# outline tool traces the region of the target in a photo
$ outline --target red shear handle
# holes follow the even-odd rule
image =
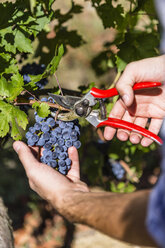
[[[108,118],[108,119],[104,121],[97,125],[97,128],[103,126],[110,126],[116,128],[126,129],[130,131],[133,131],[153,140],[159,144],[160,145],[164,144],[160,137],[156,135],[148,130],[137,125],[126,121],[114,118]]]
[[[119,94],[117,90],[115,89],[117,88],[112,88],[107,90],[103,90],[93,87],[90,91],[91,95],[92,95],[96,98],[107,98],[115,96]],[[142,82],[134,84],[133,89],[133,90],[137,90],[142,89],[156,87],[161,86],[161,83],[159,82]]]

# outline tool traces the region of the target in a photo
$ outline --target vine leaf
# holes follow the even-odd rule
[[[61,59],[64,53],[64,50],[63,45],[60,45],[58,49],[58,53],[55,55],[51,61],[47,66],[44,72],[42,73],[44,74],[34,75],[29,75],[31,80],[25,87],[26,89],[30,87],[30,88],[34,90],[37,89],[36,84],[36,82],[40,81],[40,80],[45,78],[49,76],[49,75],[53,75],[57,69]]]
[[[137,60],[143,59],[149,57],[157,56],[158,55],[156,47],[158,46],[159,42],[159,38],[157,34],[144,32],[139,32],[135,33],[129,33],[125,35],[125,41],[119,45],[118,46],[119,51],[117,54],[116,58],[116,62],[118,69],[119,72],[123,71],[126,65],[131,62]]]
[[[58,49],[58,52],[51,61],[47,67],[46,70],[47,73],[50,73],[50,75],[53,75],[57,69],[57,68],[62,57],[64,53],[64,49],[63,45],[60,45]]]
[[[17,74],[13,74],[11,77],[11,81],[8,84],[9,94],[9,98],[7,100],[11,101],[15,99],[23,90],[24,82],[22,75],[21,76],[18,72]]]
[[[27,38],[24,34],[24,33],[19,30],[18,29],[15,33],[15,47],[21,52],[33,53],[33,49],[31,44],[31,40]]]
[[[17,107],[14,106],[1,100],[0,101],[0,137],[4,137],[10,130],[11,127],[11,137],[16,140],[18,140],[22,138],[19,128],[20,127],[24,129],[25,130],[28,123],[27,116],[26,114]]]
[[[32,107],[34,108],[39,116],[45,118],[43,117],[47,117],[50,113],[50,110],[48,104],[44,103],[34,102],[36,103],[33,103]]]
[[[7,80],[2,76],[0,79],[0,96],[5,97],[9,97],[10,94],[9,93],[8,85],[7,84]]]
[[[96,9],[98,14],[103,22],[104,28],[113,27],[113,28],[120,27],[122,24],[124,19],[123,15],[124,11],[122,6],[119,3],[115,8],[112,4],[112,2],[111,0],[107,0],[106,3],[102,4],[98,6],[96,6],[94,5]]]

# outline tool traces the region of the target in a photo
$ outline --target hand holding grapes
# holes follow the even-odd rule
[[[68,197],[72,197],[73,192],[77,191],[84,192],[89,192],[88,188],[86,184],[80,181],[79,164],[79,160],[77,151],[75,147],[70,147],[68,151],[70,159],[72,160],[72,165],[70,170],[66,176],[61,175],[61,174],[49,166],[45,164],[39,162],[36,157],[38,152],[37,148],[29,147],[24,143],[20,141],[16,141],[13,145],[14,149],[18,154],[19,158],[23,165],[25,169],[27,176],[29,180],[30,187],[35,191],[43,198],[51,203],[55,208],[61,212],[63,208],[63,202],[66,196]]]
[[[113,108],[110,114],[110,117],[118,118],[124,120],[131,122],[145,128],[149,118],[152,118],[148,129],[156,134],[159,132],[163,119],[165,116],[165,85],[157,89],[148,89],[141,91],[139,91],[134,95],[132,88],[135,82],[150,81],[158,81],[162,82],[165,81],[165,55],[163,55],[158,57],[145,59],[128,64],[128,65],[116,85],[116,87],[121,97],[116,103]],[[131,142],[136,144],[140,142],[144,146],[149,146],[152,142],[150,139],[146,138],[141,139],[140,135],[123,130],[117,130],[117,136],[119,140],[125,141],[129,138]],[[116,130],[110,127],[106,127],[105,130],[104,135],[107,140],[111,140],[115,134]]]

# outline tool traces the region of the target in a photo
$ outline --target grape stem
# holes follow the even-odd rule
[[[59,110],[68,111],[69,113],[70,110],[63,107],[57,104],[52,103],[48,102],[41,102],[44,103],[48,104],[49,107],[58,109]],[[13,104],[17,106],[22,105],[32,105],[36,102],[40,102],[41,103],[40,101],[34,100],[30,100],[27,102],[16,102]]]
[[[56,74],[54,72],[54,75],[55,77],[59,88],[62,96],[64,96],[62,90],[61,85],[60,87],[60,83]]]
[[[134,182],[138,183],[139,181],[138,177],[136,176],[134,172],[132,172],[132,171],[126,162],[122,160],[119,161],[121,166],[123,167],[130,177]]]

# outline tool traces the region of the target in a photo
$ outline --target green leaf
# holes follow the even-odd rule
[[[52,4],[53,4],[55,0],[49,0],[48,6],[50,11],[50,8],[51,10]]]
[[[21,74],[17,73],[18,74],[15,74],[11,76],[11,80],[8,84],[9,95],[8,100],[11,101],[15,99],[23,90],[24,83],[23,76]]]
[[[110,153],[109,156],[110,158],[115,160],[119,159],[119,155],[115,153]]]
[[[44,117],[43,118],[48,116],[50,113],[50,109],[48,108],[50,108],[48,104],[44,103],[35,102],[32,106],[32,108],[34,108],[37,112],[37,113],[40,117]]]
[[[5,97],[9,97],[10,94],[9,93],[8,84],[6,79],[2,76],[0,79],[0,96]]]
[[[28,123],[27,116],[26,114],[17,107],[14,106],[1,100],[0,103],[0,120],[2,120],[2,122],[0,124],[0,137],[4,137],[8,133],[10,128],[8,127],[11,127],[11,134],[12,138],[16,140],[21,139],[21,135],[19,129],[19,127],[23,128],[25,130]]]
[[[62,57],[64,53],[64,49],[63,45],[60,45],[58,49],[58,52],[56,56],[55,54],[55,56],[51,61],[49,64],[46,69],[46,73],[51,74],[49,75],[53,75],[57,69],[57,68]]]
[[[19,129],[14,117],[12,118],[11,119],[11,137],[15,140],[20,140],[22,137]]]
[[[34,9],[36,6],[36,0],[30,0],[30,8],[32,13],[34,13]]]
[[[35,15],[36,17],[34,22],[33,20],[33,22],[30,26],[29,24],[29,28],[27,29],[30,29],[33,33],[35,37],[39,32],[43,30],[46,25],[50,22],[50,20],[49,15],[48,17],[45,13],[45,11],[42,4],[37,4],[35,11]]]
[[[17,49],[21,52],[23,52],[32,53],[33,51],[31,41],[30,39],[26,37],[24,33],[19,30],[18,29],[15,35],[15,45]]]
[[[118,72],[122,72],[125,68],[127,64],[128,63],[123,60],[123,59],[116,55],[115,58],[116,56],[116,63],[118,71]]]
[[[123,8],[119,3],[115,8],[112,4],[112,2],[111,0],[107,0],[106,3],[102,4],[97,7],[95,5],[98,14],[102,21],[105,29],[110,27],[117,28],[121,26],[123,22],[124,18],[123,16],[124,10],[123,12]]]
[[[125,41],[121,43],[118,47],[119,51],[117,54],[116,59],[116,64],[118,67],[118,71],[121,72],[125,67],[130,62],[142,59],[149,57],[152,57],[158,55],[157,49],[159,42],[159,36],[153,32],[154,33],[140,32],[130,32],[125,35]]]
[[[42,74],[36,75],[30,75],[28,74],[31,80],[30,82],[25,85],[25,88],[27,89],[31,88],[29,89],[34,90],[38,89],[37,85],[35,84],[42,79],[43,78],[45,78],[43,76],[45,73]]]
[[[7,119],[5,114],[4,113],[0,113],[0,137],[2,137],[6,136],[9,131],[10,127],[9,126],[8,119]]]

